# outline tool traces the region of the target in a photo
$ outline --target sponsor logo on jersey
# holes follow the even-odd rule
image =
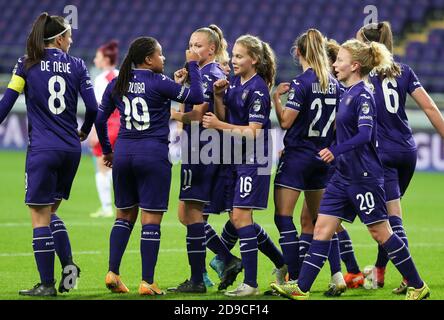
[[[370,110],[369,104],[366,102],[365,101],[362,105],[361,109],[363,114],[365,115],[369,114]]]
[[[177,100],[181,100],[185,91],[185,86],[182,86],[181,91],[180,90],[178,97],[177,95]]]
[[[257,112],[261,109],[261,103],[260,99],[256,99],[254,102],[253,109],[256,113]]]
[[[295,91],[293,87],[289,92],[288,96],[288,100],[293,100],[295,96]]]
[[[212,82],[211,76],[210,78],[208,75],[204,75],[204,77],[210,82]]]
[[[263,97],[264,95],[262,92],[258,91],[254,91],[254,93],[260,95],[258,96]]]
[[[296,81],[298,80],[293,80],[293,83],[296,85],[300,85],[300,82]]]

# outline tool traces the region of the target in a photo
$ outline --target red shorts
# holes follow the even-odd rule
[[[116,109],[111,115],[109,119],[108,120],[108,133],[110,142],[113,149],[114,149],[114,145],[117,139],[118,134],[120,127],[120,115],[118,109]],[[103,155],[102,150],[100,143],[98,143],[93,147],[92,152],[94,156],[99,157]]]

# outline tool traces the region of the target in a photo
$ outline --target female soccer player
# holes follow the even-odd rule
[[[285,261],[288,266],[289,280],[297,280],[300,271],[299,256],[299,237],[293,221],[293,212],[298,199],[302,191],[304,192],[306,205],[312,221],[316,218],[322,196],[327,183],[329,166],[317,156],[319,151],[332,144],[334,137],[334,122],[337,104],[339,103],[340,91],[338,82],[330,73],[330,67],[326,49],[326,42],[324,37],[317,29],[310,29],[297,38],[294,44],[296,55],[303,69],[303,73],[295,78],[291,83],[281,83],[273,95],[273,99],[277,118],[282,128],[287,131],[284,140],[284,150],[279,163],[274,184],[275,218],[275,223],[280,233],[280,242]],[[341,287],[344,291],[346,287],[340,268],[332,274],[332,282]],[[289,92],[286,107],[283,108],[280,96]]]
[[[189,89],[176,83],[163,74],[164,66],[164,58],[161,47],[156,39],[149,37],[141,37],[133,41],[123,62],[118,78],[113,80],[107,87],[100,106],[97,120],[95,124],[104,155],[105,164],[113,169],[113,182],[117,217],[110,236],[110,247],[109,270],[105,280],[107,288],[116,293],[125,293],[129,291],[120,279],[119,272],[120,263],[140,208],[142,212],[141,218],[142,228],[140,246],[142,265],[142,280],[139,287],[139,295],[157,295],[164,294],[154,281],[154,274],[160,243],[160,225],[163,213],[167,211],[171,178],[171,164],[168,157],[168,142],[171,100],[195,104],[203,103],[202,82],[197,62],[199,58],[197,54],[187,50],[186,57],[189,64],[190,81],[191,85]],[[107,133],[107,120],[117,107],[119,111],[121,126],[113,154]]]
[[[276,72],[275,56],[269,45],[258,38],[250,35],[244,35],[237,39],[233,49],[232,61],[235,77],[229,82],[223,79],[215,82],[214,87],[214,96],[216,115],[210,112],[206,113],[203,119],[204,128],[212,128],[223,131],[234,136],[234,149],[242,148],[240,164],[232,164],[230,176],[232,183],[232,211],[230,218],[240,239],[240,250],[245,273],[244,281],[236,289],[225,293],[229,296],[247,296],[259,294],[257,279],[257,264],[258,236],[252,216],[253,209],[265,209],[267,205],[270,174],[268,169],[264,168],[268,163],[259,157],[258,150],[253,151],[246,145],[256,141],[256,145],[263,143],[264,155],[268,156],[268,131],[270,127],[270,100],[269,91],[273,85]],[[235,158],[240,154],[234,154]]]
[[[405,193],[407,189],[415,170],[417,158],[417,149],[408,120],[405,108],[407,94],[411,95],[417,104],[425,113],[439,134],[444,138],[444,120],[437,106],[422,86],[413,70],[407,65],[395,62],[386,74],[370,73],[370,80],[374,88],[375,99],[377,108],[378,137],[378,152],[384,167],[384,186],[386,194],[386,202],[390,225],[395,233],[402,239],[408,248],[408,242],[402,221],[402,210],[400,200]],[[367,43],[373,41],[384,44],[392,53],[393,49],[393,36],[389,22],[383,22],[365,26],[358,31],[356,38]],[[375,264],[378,286],[383,287],[385,270],[389,259],[384,249],[379,245],[377,260]],[[396,294],[404,294],[408,289],[407,283],[404,279],[398,288],[392,291]]]
[[[89,142],[94,158],[94,163],[96,171],[95,178],[97,190],[102,207],[95,212],[89,215],[94,218],[105,217],[113,217],[111,184],[112,184],[112,170],[104,165],[102,150],[96,133],[93,127],[89,140]],[[118,70],[116,69],[118,56],[118,43],[115,41],[111,41],[98,48],[93,64],[103,72],[95,78],[94,83],[95,92],[98,103],[100,103],[104,92],[107,86],[118,74]],[[108,120],[108,132],[112,147],[114,147],[120,125],[120,117],[117,109]]]
[[[342,45],[336,61],[333,66],[337,74],[338,80],[343,82],[347,89],[341,99],[336,120],[337,145],[321,150],[319,154],[322,160],[328,163],[337,158],[336,170],[328,185],[322,200],[314,233],[314,238],[302,266],[298,281],[281,286],[272,283],[272,287],[283,295],[296,300],[308,299],[311,286],[328,257],[332,236],[342,220],[352,222],[357,215],[367,227],[371,235],[387,251],[390,258],[403,276],[408,280],[409,288],[406,295],[406,300],[419,300],[430,296],[430,290],[420,277],[417,271],[408,249],[398,235],[393,233],[388,220],[383,185],[384,171],[376,150],[376,117],[375,102],[371,90],[365,86],[364,78],[374,69],[381,73],[385,72],[391,68],[393,61],[392,55],[384,45],[373,42],[366,44],[357,40],[349,40]]]
[[[222,193],[218,188],[225,183],[225,178],[222,172],[222,164],[218,163],[203,164],[200,158],[201,151],[207,143],[197,141],[197,145],[192,139],[192,125],[198,126],[201,133],[204,129],[200,123],[204,114],[208,112],[214,112],[213,83],[220,79],[225,79],[225,75],[216,60],[226,50],[227,44],[219,27],[215,25],[198,29],[192,33],[189,43],[189,50],[198,54],[200,58],[198,62],[203,82],[204,94],[204,103],[199,105],[185,104],[184,112],[172,112],[172,119],[183,123],[187,138],[186,149],[182,148],[185,154],[181,168],[181,188],[179,199],[184,203],[179,205],[179,219],[187,228],[186,240],[189,263],[191,267],[191,278],[170,291],[189,293],[206,293],[206,287],[204,281],[204,275],[208,283],[205,265],[206,246],[223,258],[225,269],[229,274],[224,276],[234,280],[242,268],[240,259],[233,256],[211,226],[203,216],[205,204],[211,204],[209,210],[213,213],[220,213],[225,209],[223,197],[216,197]],[[223,279],[222,288],[232,284]]]
[[[88,71],[83,60],[67,55],[72,42],[70,25],[65,23],[64,18],[59,16],[49,16],[45,11],[35,21],[27,41],[27,55],[18,59],[11,81],[0,104],[0,123],[4,120],[21,92],[25,92],[29,129],[29,142],[26,160],[25,183],[25,203],[29,206],[33,229],[33,250],[41,281],[31,289],[20,291],[20,295],[37,296],[56,296],[54,273],[54,251],[58,254],[63,269],[59,287],[59,292],[66,292],[74,287],[80,270],[73,262],[70,242],[66,228],[63,222],[55,213],[63,199],[68,199],[81,156],[80,142],[86,139],[94,122],[97,112],[97,104]],[[79,92],[85,102],[86,110],[85,121],[79,132],[77,128],[76,113]]]

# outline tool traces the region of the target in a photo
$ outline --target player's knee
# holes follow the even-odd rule
[[[373,225],[368,227],[368,229],[372,237],[377,243],[381,245],[385,243],[390,237],[392,233],[391,234],[390,229],[385,227],[384,225],[379,224],[377,225]]]
[[[301,225],[301,229],[302,233],[311,233],[311,235],[314,231],[314,225],[312,219],[307,215],[302,215],[300,221]]]

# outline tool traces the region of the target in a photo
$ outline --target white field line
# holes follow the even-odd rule
[[[408,247],[413,248],[444,248],[444,243],[429,243],[413,243]],[[81,255],[107,255],[108,251],[76,251],[72,253],[74,256]],[[33,252],[25,252],[27,253],[21,252],[23,253],[0,253],[0,257],[26,257],[33,256]],[[170,253],[168,254],[177,253],[186,253],[186,248],[170,248],[168,249],[161,249],[159,254]],[[353,244],[353,248],[377,248],[376,244],[361,244]],[[140,250],[126,250],[125,253],[130,254],[140,254]]]

